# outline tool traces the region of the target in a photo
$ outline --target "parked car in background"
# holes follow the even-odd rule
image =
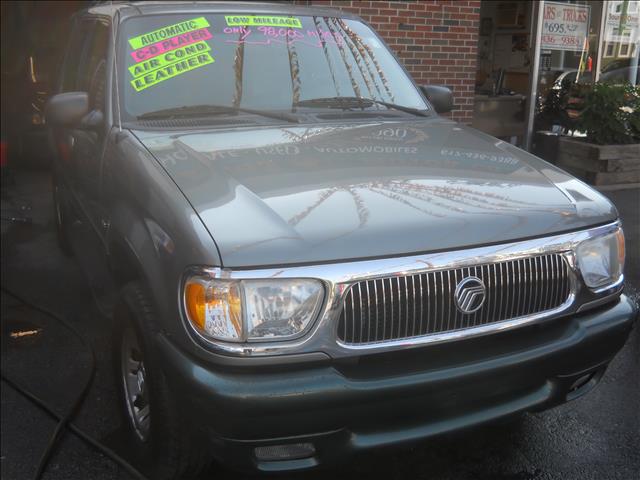
[[[137,453],[153,459],[153,478],[173,478],[199,469],[212,458],[241,471],[291,471],[331,465],[360,451],[410,442],[531,410],[542,410],[579,397],[594,388],[631,330],[636,307],[623,294],[624,234],[615,208],[602,195],[557,168],[513,146],[441,116],[453,107],[452,92],[441,86],[417,86],[378,35],[358,17],[334,10],[281,4],[143,2],[90,7],[76,16],[57,92],[46,107],[56,152],[54,191],[60,245],[81,263],[102,309],[113,314],[115,364],[126,425]]]
[[[579,81],[579,83],[592,83],[592,72],[583,72],[579,78],[578,75],[578,70],[572,69],[563,72],[559,74],[557,78],[555,79],[551,88],[555,90],[566,90]]]
[[[600,81],[603,81],[611,83],[623,83],[628,82],[632,84],[636,84],[640,83],[640,67],[638,58],[627,58],[615,60],[604,67],[600,76]]]

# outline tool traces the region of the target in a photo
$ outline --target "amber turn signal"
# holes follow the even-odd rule
[[[242,316],[242,304],[238,283],[230,281],[220,281],[206,284],[194,279],[185,284],[184,301],[187,318],[191,324],[201,335],[222,340],[233,341],[243,341]]]

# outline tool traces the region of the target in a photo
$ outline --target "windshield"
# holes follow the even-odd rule
[[[221,14],[159,15],[136,17],[123,22],[120,35],[120,71],[123,121],[160,110],[187,106],[214,105],[260,110],[293,111],[322,108],[322,105],[299,103],[307,100],[340,97],[361,97],[421,110],[428,108],[418,91],[396,60],[371,29],[359,21],[330,17]],[[375,103],[367,108],[386,108]]]

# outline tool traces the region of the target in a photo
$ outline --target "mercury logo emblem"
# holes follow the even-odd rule
[[[457,309],[464,314],[470,314],[475,312],[481,308],[484,303],[486,296],[486,288],[482,280],[474,276],[465,278],[457,285],[454,296]]]

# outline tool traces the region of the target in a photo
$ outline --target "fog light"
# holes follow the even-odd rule
[[[315,454],[315,447],[310,443],[297,443],[295,444],[272,445],[266,446],[256,447],[254,452],[257,459],[263,461],[278,461],[299,459],[311,457]]]

